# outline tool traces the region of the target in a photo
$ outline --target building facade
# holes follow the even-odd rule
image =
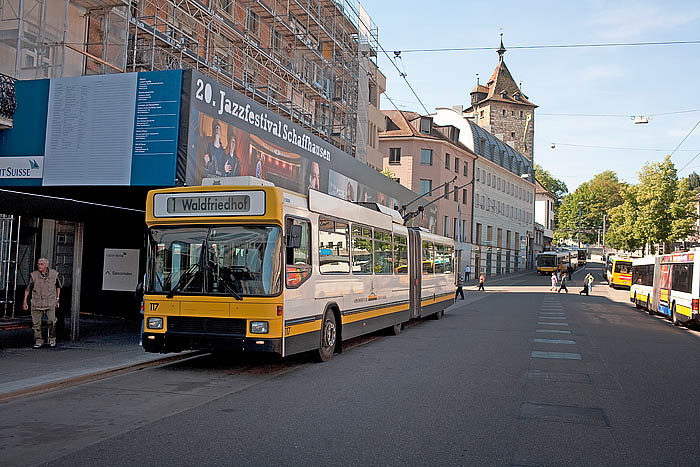
[[[474,170],[475,154],[460,142],[459,129],[449,125],[444,126],[436,125],[431,116],[426,116],[411,112],[385,110],[386,122],[386,131],[379,135],[379,148],[384,155],[383,167],[393,173],[396,181],[415,192],[425,196],[414,204],[407,206],[406,212],[413,212],[420,206],[437,207],[436,222],[428,226],[431,231],[454,239],[459,268],[462,272],[465,266],[472,263],[471,224],[473,208],[472,190]],[[446,183],[445,188],[437,188]]]
[[[531,245],[534,234],[534,185],[530,180],[534,180],[534,170],[528,159],[465,116],[460,108],[438,108],[434,117],[436,122],[441,125],[452,125],[460,130],[460,142],[471,150],[478,156],[475,161],[473,195],[475,200],[472,221],[472,236],[474,247],[473,268],[488,275],[503,274],[527,268],[532,255]]]
[[[544,244],[546,248],[550,247],[553,239],[554,221],[554,209],[556,201],[556,197],[548,191],[538,182],[536,183],[535,206],[535,221],[543,226],[543,230]]]
[[[302,194],[311,187],[346,198],[379,202],[392,207],[416,196],[382,176],[377,134],[385,122],[378,110],[380,97],[387,84],[376,63],[378,29],[358,2],[350,0],[328,2],[221,0],[0,0],[0,68],[3,98],[0,103],[0,160],[14,169],[0,178],[0,215],[4,228],[0,240],[17,246],[12,255],[0,254],[0,265],[19,262],[16,280],[20,293],[37,258],[46,256],[61,273],[66,289],[62,295],[61,312],[86,310],[126,316],[138,311],[131,292],[106,288],[102,278],[107,269],[108,248],[138,253],[136,270],[144,271],[143,210],[148,189],[200,182],[206,172],[198,161],[211,143],[219,153],[232,147],[242,161],[240,175],[257,175],[253,158],[260,161],[261,175]],[[159,129],[141,127],[150,124],[142,115],[167,106],[172,119]],[[256,110],[260,125],[236,117],[223,101],[228,100]],[[8,301],[0,300],[0,316],[23,312],[10,292]],[[207,175],[223,176],[223,163]],[[159,142],[154,138],[161,130],[170,133]],[[9,287],[2,281],[0,295]]]

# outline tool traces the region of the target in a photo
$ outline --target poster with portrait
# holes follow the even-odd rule
[[[183,91],[188,90],[189,95],[182,99],[190,103],[185,114],[189,116],[184,141],[180,154],[185,156],[178,163],[178,175],[184,185],[200,185],[203,178],[217,177],[252,176],[269,181],[280,187],[304,194],[311,188],[354,202],[375,202],[395,209],[419,196],[302,127],[242,94],[195,70],[187,70]],[[425,213],[422,220],[428,226],[437,224],[437,214],[431,210]],[[428,215],[435,219],[424,219]]]

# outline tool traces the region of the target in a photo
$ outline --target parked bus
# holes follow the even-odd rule
[[[583,249],[578,249],[577,252],[578,262],[578,266],[585,266],[587,261],[587,250]]]
[[[613,256],[609,256],[606,265],[606,277],[609,287],[615,287],[619,286],[626,287],[630,287],[632,282],[632,260],[629,258],[625,258]]]
[[[689,252],[676,253],[656,256],[652,305],[654,310],[670,318],[675,325],[692,321],[698,321],[698,306],[700,295],[700,273],[699,269],[700,249],[694,249]]]
[[[630,301],[639,309],[645,309],[651,313],[653,310],[652,305],[654,278],[655,256],[648,256],[643,258],[637,258],[632,260],[632,284],[630,288]]]
[[[538,254],[536,261],[538,274],[551,275],[551,273],[556,271],[565,272],[569,263],[569,252],[553,251],[549,251]]]
[[[143,344],[147,352],[168,352],[189,349],[220,349],[273,352],[284,356],[312,350],[318,360],[325,361],[341,349],[342,341],[383,328],[397,335],[406,321],[430,315],[439,319],[454,300],[454,240],[405,226],[398,212],[380,205],[362,206],[312,190],[305,197],[251,177],[239,177],[237,186],[200,186],[155,190],[148,193],[146,216],[148,239]]]

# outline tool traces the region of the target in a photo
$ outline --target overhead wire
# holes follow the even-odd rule
[[[644,42],[593,43],[573,44],[560,44],[509,46],[509,49],[554,49],[577,48],[617,47],[640,46],[671,45],[685,45],[700,44],[700,40],[695,40],[691,41],[666,41]],[[397,52],[406,53],[421,53],[444,52],[476,51],[489,50],[497,50],[497,48],[491,46],[487,47],[482,46],[480,47],[457,47],[435,48],[413,49],[397,50]]]

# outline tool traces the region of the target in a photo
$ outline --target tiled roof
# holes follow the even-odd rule
[[[526,105],[537,108],[537,106],[528,100],[526,95],[522,93],[509,71],[504,61],[500,61],[494,70],[487,83],[487,97],[481,101],[490,100]],[[500,94],[505,90],[505,97]],[[519,99],[514,98],[519,93]],[[479,89],[481,86],[477,86]]]

